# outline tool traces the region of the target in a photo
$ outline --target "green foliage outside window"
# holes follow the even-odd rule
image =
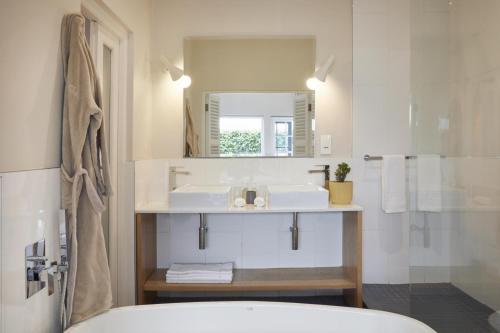
[[[220,133],[219,143],[220,155],[257,155],[261,153],[261,133],[256,131],[231,131]]]

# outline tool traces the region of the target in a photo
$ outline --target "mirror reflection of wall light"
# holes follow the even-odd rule
[[[187,75],[185,75],[183,70],[177,67],[170,62],[165,56],[161,56],[160,60],[162,63],[163,67],[163,71],[168,71],[170,74],[172,80],[177,83],[180,87],[185,88],[183,89],[188,88],[191,84],[191,78]]]
[[[306,82],[307,87],[312,90],[316,90],[320,85],[326,81],[326,77],[327,75],[330,71],[333,64],[335,60],[335,56],[334,55],[330,55],[326,61],[314,72],[313,77],[309,78]]]

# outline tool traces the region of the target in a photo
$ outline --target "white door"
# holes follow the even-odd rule
[[[102,96],[102,109],[104,113],[105,130],[107,134],[110,158],[111,178],[112,181],[113,195],[106,199],[105,204],[107,209],[102,214],[102,222],[111,273],[113,296],[115,301],[117,298],[117,244],[116,239],[117,231],[117,176],[118,132],[119,98],[119,59],[120,61],[119,53],[120,39],[111,32],[98,23],[91,21],[90,28],[90,43],[99,79],[101,84]]]

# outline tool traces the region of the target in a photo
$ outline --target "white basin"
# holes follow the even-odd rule
[[[230,186],[203,186],[189,185],[189,184],[180,187],[169,193],[169,208],[176,209],[225,209],[230,207]]]
[[[309,184],[305,185],[276,185],[268,186],[268,204],[269,208],[277,209],[286,208],[328,208],[329,202],[329,192],[322,187],[316,185]]]

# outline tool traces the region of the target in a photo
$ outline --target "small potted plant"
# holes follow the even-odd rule
[[[339,164],[335,172],[335,181],[329,181],[330,202],[333,204],[349,204],[352,202],[353,192],[353,185],[352,181],[347,181],[345,180],[351,169],[347,163],[343,162],[344,163]]]

